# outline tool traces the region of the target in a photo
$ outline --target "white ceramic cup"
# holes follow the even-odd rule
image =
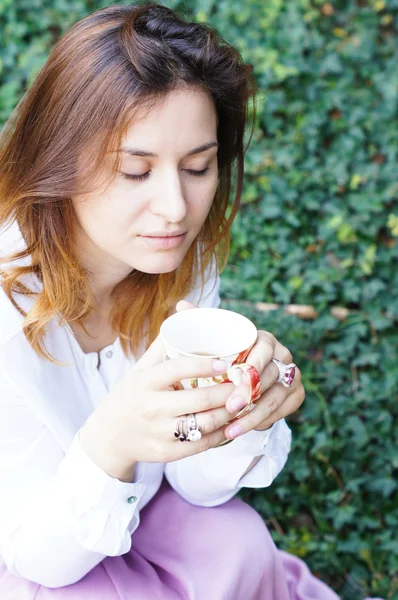
[[[204,356],[225,361],[227,367],[226,372],[216,376],[207,378],[199,377],[182,380],[174,384],[174,389],[189,389],[199,387],[205,387],[228,382],[238,385],[241,380],[242,372],[248,376],[250,387],[250,401],[235,417],[239,417],[252,408],[254,404],[261,394],[261,383],[259,375],[255,368],[245,362],[257,339],[257,330],[254,324],[247,318],[233,311],[216,308],[194,308],[175,313],[164,321],[160,329],[160,335],[164,348],[164,360],[185,356],[194,357],[200,357]]]

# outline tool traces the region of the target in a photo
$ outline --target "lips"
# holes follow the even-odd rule
[[[178,247],[185,239],[187,233],[183,232],[178,234],[169,234],[155,235],[152,233],[149,235],[140,235],[141,239],[149,246],[159,249],[163,249],[165,250]]]
[[[165,238],[163,237],[175,237],[186,234],[186,231],[180,230],[175,230],[177,231],[169,232],[165,232],[157,231],[149,233],[143,234],[142,233],[142,237]]]

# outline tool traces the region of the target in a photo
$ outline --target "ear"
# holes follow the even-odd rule
[[[180,311],[196,308],[198,307],[194,304],[190,302],[185,300],[180,300],[176,305],[176,312],[182,312]]]

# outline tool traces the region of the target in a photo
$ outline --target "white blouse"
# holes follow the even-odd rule
[[[211,507],[227,501],[243,487],[259,488],[269,486],[284,466],[290,449],[291,432],[283,419],[264,432],[252,430],[225,446],[167,464],[138,462],[132,483],[122,482],[101,470],[84,452],[79,442],[79,429],[127,369],[133,367],[136,358],[124,356],[119,339],[99,353],[84,353],[69,327],[54,322],[45,339],[46,347],[54,357],[70,364],[66,368],[55,365],[37,356],[27,341],[22,329],[23,318],[0,288],[0,558],[11,572],[50,588],[65,586],[78,581],[105,557],[126,554],[134,541],[133,533],[139,525],[140,511],[157,493],[164,475],[175,491],[190,503]],[[215,307],[219,305],[219,279],[212,276],[207,283],[202,298],[197,288],[186,298],[200,306]],[[25,245],[15,225],[7,231],[0,231],[0,255],[5,255]],[[33,302],[30,297],[16,296],[18,303],[27,311]],[[262,455],[261,459],[247,474],[243,475],[255,457]],[[40,289],[40,283],[32,276],[29,280],[31,289]]]

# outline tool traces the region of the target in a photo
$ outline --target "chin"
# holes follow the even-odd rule
[[[135,269],[144,273],[153,274],[160,274],[169,273],[175,271],[181,264],[185,256],[185,253],[183,257],[171,257],[159,256],[155,259],[144,261],[142,261],[140,265],[137,261],[133,267]]]

